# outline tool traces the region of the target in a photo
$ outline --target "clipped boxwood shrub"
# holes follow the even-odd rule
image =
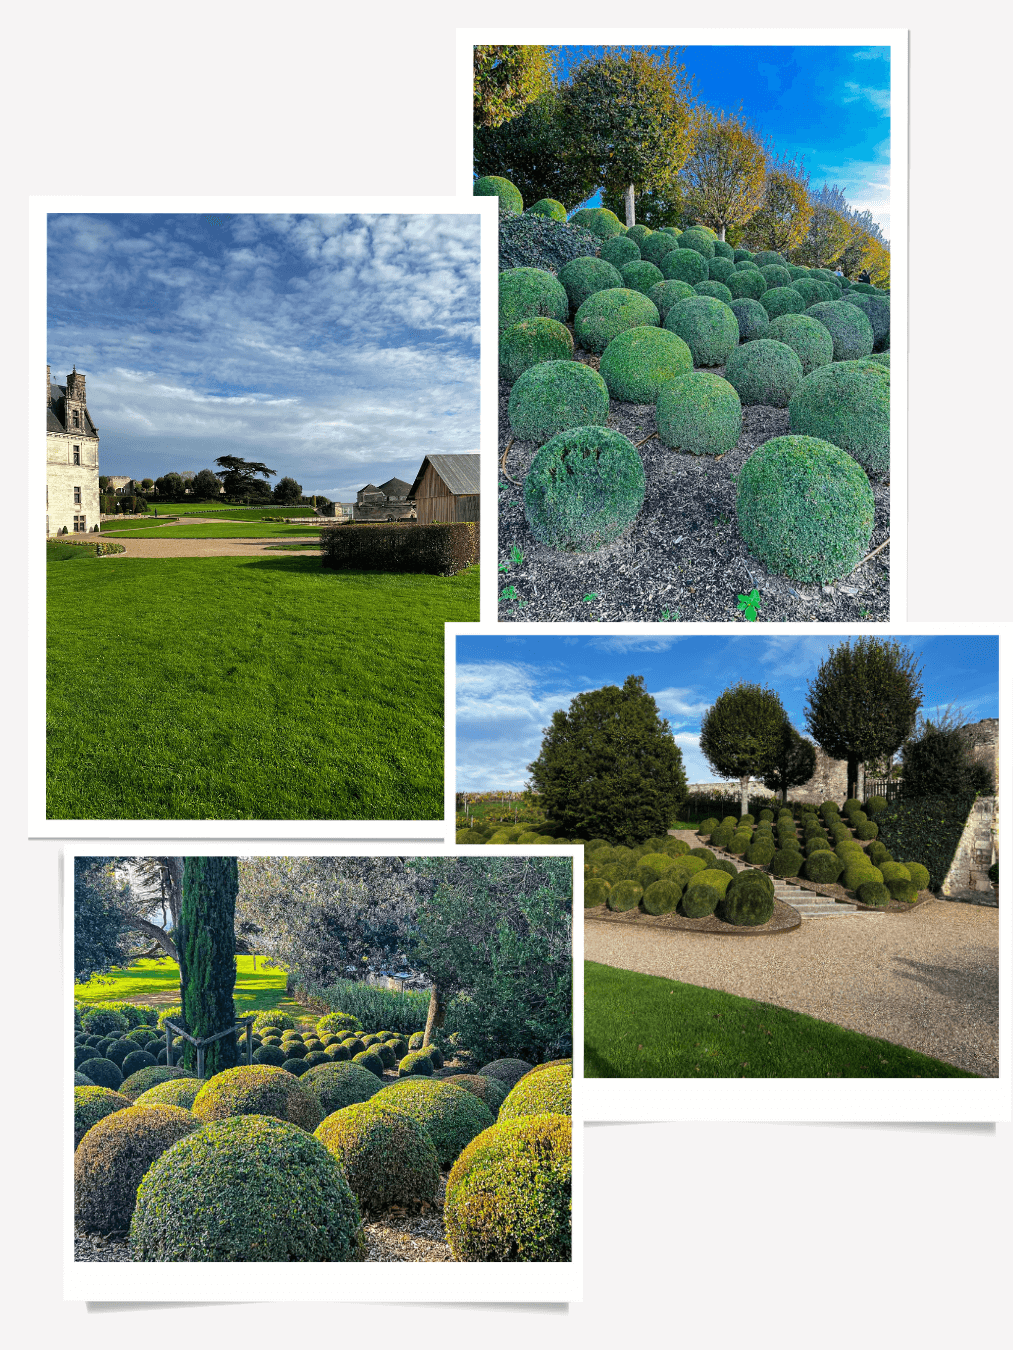
[[[873,353],[884,353],[890,346],[890,302],[884,295],[852,294],[847,295],[847,303],[853,304],[863,312],[869,321],[873,331]]]
[[[835,362],[856,360],[868,356],[873,350],[874,338],[872,326],[865,314],[848,300],[833,300],[814,304],[807,309],[807,314],[824,325],[832,337]]]
[[[674,304],[684,299],[691,298],[695,293],[694,288],[687,283],[673,280],[667,280],[655,284],[648,293],[648,298],[656,305],[662,322]]]
[[[786,848],[782,846],[774,852],[769,865],[771,873],[777,877],[798,877],[803,860],[801,852],[797,849]]]
[[[862,904],[877,907],[884,907],[889,903],[890,893],[886,885],[882,882],[871,879],[862,882],[858,887],[856,893],[858,898]]]
[[[515,1261],[562,1262],[571,1260],[571,1119],[567,1116],[544,1114],[500,1121],[476,1137],[457,1159],[447,1183],[444,1217],[447,1240],[456,1261]]]
[[[165,1081],[148,1089],[133,1100],[135,1105],[156,1105],[161,1104],[179,1107],[189,1111],[197,1094],[203,1086],[203,1080],[195,1078],[179,1078]]]
[[[399,1077],[417,1076],[421,1075],[427,1077],[432,1075],[434,1066],[431,1058],[425,1048],[408,1052],[399,1063],[398,1068]]]
[[[602,240],[625,233],[625,228],[616,215],[611,210],[601,207],[579,209],[571,219],[572,223],[589,230]]]
[[[120,1088],[123,1082],[123,1075],[120,1069],[114,1061],[103,1057],[85,1058],[81,1063],[75,1063],[75,1069],[89,1079],[93,1084],[109,1089],[116,1090]]]
[[[730,306],[733,299],[732,293],[728,286],[713,280],[708,280],[697,284],[694,288],[696,294],[715,298]]]
[[[136,1049],[123,1057],[120,1067],[123,1078],[126,1079],[143,1069],[157,1064],[156,1056],[144,1050]]]
[[[456,1073],[442,1080],[458,1088],[469,1091],[487,1106],[494,1117],[508,1094],[508,1090],[505,1084],[495,1079],[478,1074]]]
[[[643,895],[643,888],[635,880],[618,880],[610,890],[606,901],[608,908],[613,911],[623,912],[628,911],[637,907]]]
[[[654,263],[643,260],[636,260],[623,265],[619,270],[622,277],[624,287],[636,291],[647,296],[652,287],[664,281],[661,271]]]
[[[729,243],[719,238],[715,237],[713,243],[716,258],[720,257],[724,258],[730,262],[734,262],[735,251]]]
[[[499,198],[500,209],[519,214],[523,211],[523,201],[521,193],[511,181],[503,177],[491,175],[478,178],[473,186],[473,194],[480,196],[495,196]]]
[[[806,301],[792,286],[772,286],[767,289],[760,298],[759,302],[766,311],[771,320],[787,314],[800,314],[807,308]]]
[[[610,395],[615,399],[640,404],[655,404],[662,389],[673,380],[693,370],[693,358],[688,346],[681,338],[663,328],[642,325],[621,333],[609,343],[599,363],[599,372],[608,387]]]
[[[272,1027],[281,1031],[294,1029],[295,1025],[293,1018],[282,1010],[278,1009],[270,1009],[257,1014],[253,1023],[253,1032],[262,1032],[264,1028]],[[336,1030],[336,1027],[328,1027],[327,1030]],[[316,1029],[321,1030],[319,1022]],[[178,1016],[175,1020],[179,1020]]]
[[[736,263],[744,261],[751,261],[755,267],[754,257],[754,253],[748,249],[740,248],[733,249],[733,258]]]
[[[271,1116],[284,1121],[289,1121],[307,1130],[313,1130],[322,1118],[320,1106],[314,1094],[303,1087],[297,1078],[283,1068],[263,1065],[228,1068],[207,1081],[195,1099],[192,1110],[196,1119],[205,1122],[243,1115]]]
[[[488,1107],[473,1094],[452,1085],[453,1080],[436,1080],[425,1078],[407,1078],[392,1084],[381,1092],[379,1100],[388,1101],[408,1114],[426,1129],[435,1146],[441,1169],[450,1167],[470,1141],[493,1122],[493,1116]]]
[[[930,874],[928,868],[917,862],[907,862],[906,865],[911,880],[919,891],[928,889],[930,881]]]
[[[780,408],[787,408],[792,395],[803,378],[802,364],[792,348],[772,339],[760,338],[731,350],[726,363],[725,377],[735,389],[742,405],[762,405]]]
[[[126,1016],[121,1012],[115,1010],[103,1008],[96,1008],[89,1011],[82,1016],[81,1027],[83,1031],[90,1035],[106,1036],[112,1033],[123,1033],[130,1029]]]
[[[693,227],[683,232],[676,241],[681,250],[692,250],[706,260],[710,260],[715,255],[714,246],[714,237],[706,232]]]
[[[694,366],[710,366],[723,365],[729,354],[739,343],[738,323],[728,304],[709,296],[698,295],[693,298],[677,303],[667,314],[664,325],[666,329],[679,335],[688,345],[692,354]]]
[[[705,371],[692,371],[664,387],[659,394],[656,407],[656,422],[659,439],[670,448],[698,455],[722,455],[737,445],[742,425],[742,406],[737,392],[729,382],[721,377]]]
[[[772,265],[777,265],[783,268],[786,267],[786,261],[782,255],[778,252],[770,250],[763,250],[755,253],[752,260],[760,268]]]
[[[890,372],[875,364],[864,360],[836,362],[816,369],[800,383],[789,404],[789,424],[793,434],[816,437],[845,449],[871,475],[890,475]]]
[[[657,327],[660,323],[660,315],[655,305],[644,293],[621,284],[619,287],[598,291],[585,300],[574,316],[574,334],[576,343],[585,350],[600,355],[619,334],[629,329],[646,325]]]
[[[778,264],[761,264],[759,267],[760,273],[764,278],[768,289],[779,288],[790,288],[792,281],[792,277],[786,266]]]
[[[590,296],[600,291],[623,287],[622,275],[615,267],[600,258],[588,257],[578,257],[567,263],[558,271],[558,279],[566,291],[569,300],[570,314],[574,315]]]
[[[708,278],[708,263],[698,252],[688,248],[677,248],[665,253],[659,265],[664,279],[681,281],[693,286]]]
[[[525,517],[534,537],[541,543],[566,552],[591,552],[619,537],[632,523],[642,507],[647,489],[643,463],[633,444],[619,433],[600,426],[587,425],[557,434],[536,453],[524,483]],[[573,365],[593,375],[605,390],[604,381],[589,367]],[[609,407],[605,391],[605,414]]]
[[[124,1059],[129,1055],[141,1049],[135,1041],[124,1039],[114,1041],[105,1048],[104,1057],[110,1059],[122,1069]],[[142,1064],[136,1067],[143,1067]]]
[[[888,352],[876,353],[866,358],[866,360],[880,365],[888,371],[890,367],[890,353]]]
[[[605,241],[602,245],[599,257],[618,270],[628,263],[641,260],[642,256],[640,248],[635,240],[627,234],[615,236]]]
[[[847,889],[854,891],[867,880],[874,880],[882,882],[884,878],[881,872],[866,859],[864,860],[846,861],[843,879],[843,883]]]
[[[907,903],[913,903],[917,898],[919,889],[916,883],[910,879],[899,878],[885,882],[892,898]]]
[[[197,1129],[197,1123],[188,1111],[172,1106],[130,1106],[110,1113],[94,1123],[77,1145],[74,1157],[75,1183],[75,1222],[82,1230],[106,1235],[126,1232],[130,1225],[139,1183],[157,1158],[174,1144]]]
[[[744,871],[734,878],[725,892],[716,910],[717,917],[735,926],[759,926],[769,921],[773,914],[775,905],[773,885],[763,873],[756,871]]]
[[[129,1098],[108,1088],[96,1085],[76,1086],[74,1090],[74,1141],[75,1149],[89,1129],[99,1121],[115,1112],[131,1107],[133,1104]]]
[[[768,336],[792,348],[800,360],[804,377],[820,366],[829,365],[833,359],[833,341],[827,328],[807,314],[795,314],[787,313],[771,320]]]
[[[651,229],[642,224],[636,224],[628,229],[625,237],[633,239],[639,246],[642,241],[654,233]]]
[[[744,858],[747,863],[760,867],[765,867],[769,865],[776,851],[775,844],[771,838],[767,836],[753,841],[744,853]]]
[[[813,279],[801,278],[795,278],[792,282],[792,288],[803,298],[806,308],[826,300],[823,284]]]
[[[569,329],[561,322],[552,318],[538,317],[523,320],[500,330],[499,349],[499,373],[501,378],[513,383],[526,370],[538,364],[549,361],[569,361],[573,359],[574,345]]]
[[[767,289],[767,282],[760,271],[751,266],[748,270],[737,271],[724,282],[735,299],[748,298],[759,302]]]
[[[874,497],[865,472],[847,452],[819,438],[791,434],[767,441],[750,456],[739,472],[736,509],[739,527],[750,553],[761,560],[769,571],[798,581],[828,583],[850,574],[867,551],[874,523]]]
[[[601,376],[589,366],[573,360],[555,360],[538,363],[522,373],[511,390],[508,407],[508,415],[512,432],[517,439],[541,445],[566,430],[605,425],[609,408],[607,387]]]
[[[382,1093],[366,1102],[350,1105],[328,1116],[313,1132],[339,1165],[354,1194],[363,1214],[379,1214],[395,1205],[412,1214],[434,1202],[440,1178],[440,1168],[435,1146],[424,1126]]]
[[[278,1067],[283,1065],[288,1058],[287,1051],[283,1051],[280,1045],[265,1042],[253,1052],[253,1059],[255,1064],[259,1064]]]
[[[356,1064],[349,1062],[329,1062],[308,1069],[299,1082],[300,1088],[311,1093],[319,1105],[323,1118],[352,1104],[367,1101],[383,1088],[383,1084],[376,1075]]]
[[[731,258],[718,255],[708,261],[708,280],[725,283],[728,277],[735,275],[735,265]]]
[[[384,1070],[383,1062],[381,1056],[368,1048],[352,1057],[352,1061],[382,1079]]]
[[[359,1255],[360,1209],[340,1167],[321,1141],[292,1123],[257,1114],[212,1121],[178,1143],[149,1170],[139,1186],[129,1240],[132,1259],[144,1261],[266,1262],[354,1260]]]
[[[640,253],[643,259],[655,265],[659,266],[665,256],[670,252],[678,247],[678,237],[669,234],[665,229],[654,233],[639,242]]]
[[[549,198],[543,198],[526,208],[526,214],[546,216],[554,220],[565,223],[567,219],[566,207],[559,201]]]
[[[523,1060],[512,1058],[503,1058],[488,1063],[477,1071],[481,1076],[490,1077],[504,1084],[508,1091],[524,1076],[532,1070],[534,1066]]]
[[[558,279],[546,270],[528,267],[521,267],[499,272],[499,326],[501,331],[523,319],[542,316],[565,322],[569,315],[569,303],[567,293]]]
[[[911,880],[911,875],[906,865],[892,860],[876,863],[871,859],[881,872],[884,880],[889,885],[892,880]]]
[[[833,853],[825,849],[812,853],[806,860],[804,869],[805,875],[811,881],[823,884],[832,884],[836,882],[843,866],[841,860]]]
[[[749,297],[744,297],[731,300],[730,307],[738,322],[740,342],[744,343],[769,336],[770,321],[767,312],[761,303]]]
[[[674,879],[670,873],[644,888],[641,903],[644,912],[651,915],[658,915],[675,912],[683,893],[683,885],[678,879]]]
[[[608,882],[600,877],[585,878],[584,887],[584,908],[597,908],[605,904],[610,887]]]
[[[503,1120],[549,1113],[569,1116],[571,1112],[572,1067],[565,1064],[528,1074],[512,1088],[501,1105],[498,1119]]]
[[[863,841],[875,840],[878,835],[878,827],[874,821],[866,820],[858,823],[855,829],[855,835],[856,839]]]

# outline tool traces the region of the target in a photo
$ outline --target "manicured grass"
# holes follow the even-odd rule
[[[105,978],[74,986],[74,1001],[85,1003],[101,1003],[117,1001],[166,1006],[179,1002],[179,966],[167,957],[163,959],[142,959],[125,968],[115,967]],[[286,995],[287,972],[267,965],[263,956],[256,957],[257,970],[253,969],[254,957],[240,954],[236,957],[237,975],[234,998],[237,1018],[252,1012],[274,1008],[283,1009],[295,1018],[307,1016],[307,1010]]]
[[[293,525],[278,522],[270,523],[252,522],[248,524],[210,520],[207,524],[199,523],[159,526],[124,527],[122,531],[109,532],[128,534],[132,538],[199,539],[277,537],[288,537],[319,538],[320,527]]]
[[[977,1076],[912,1050],[836,1026],[807,1015],[710,989],[585,961],[585,1076],[599,1078],[755,1078],[961,1078]]]
[[[147,528],[155,521],[150,514],[146,516],[132,516],[124,517],[120,520],[108,520],[101,522],[100,529],[102,533],[113,531],[133,530]],[[175,516],[159,516],[158,520],[172,521],[179,518]]]
[[[246,506],[215,506],[197,503],[162,503],[159,499],[158,503],[148,503],[157,507],[160,519],[163,513],[168,512],[176,515],[203,516],[232,519],[244,519],[248,517],[258,520],[265,516],[304,517],[315,515],[312,506],[276,506],[272,505]]]
[[[97,536],[90,536],[86,541],[92,547],[83,547],[79,544],[72,544],[55,540],[48,540],[46,547],[47,563],[66,562],[98,561],[98,556],[95,551],[95,545],[99,542]]]
[[[48,577],[48,819],[175,819],[438,820],[443,816],[443,623],[479,619],[477,566],[450,578],[323,570],[316,555],[249,558],[95,559],[93,567],[52,566]]]

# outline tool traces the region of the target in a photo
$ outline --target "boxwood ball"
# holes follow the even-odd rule
[[[731,300],[730,307],[738,322],[740,342],[744,343],[769,336],[770,321],[766,310],[759,301],[746,297]]]
[[[731,351],[739,344],[738,323],[728,304],[708,296],[697,296],[678,303],[667,314],[664,326],[682,338],[690,348],[695,366],[703,367],[723,365]]]
[[[642,461],[635,447],[623,436],[602,426],[585,426],[560,433],[542,447],[533,460],[524,484],[525,517],[535,539],[555,549],[570,552],[591,552],[614,540],[632,523],[644,503],[646,480]]]
[[[802,363],[792,348],[775,340],[761,338],[740,346],[731,351],[726,362],[725,377],[735,389],[743,405],[761,405],[785,409],[803,377]]]
[[[764,335],[790,346],[795,352],[802,364],[803,376],[809,375],[814,369],[831,363],[833,359],[833,341],[827,328],[807,314],[784,314],[772,320],[769,325],[769,331]]]
[[[660,315],[656,307],[646,294],[625,285],[594,293],[581,305],[574,317],[574,334],[576,343],[587,351],[600,355],[619,333],[638,326],[659,326]]]
[[[599,373],[587,365],[574,361],[545,361],[531,367],[519,376],[511,391],[508,406],[508,415],[512,432],[520,440],[543,444],[562,432],[573,428],[605,425],[609,409],[608,388]]]
[[[516,267],[499,273],[499,325],[501,331],[525,318],[546,317],[565,322],[569,314],[569,301],[565,289],[555,276],[543,269],[532,267]]]
[[[809,307],[805,313],[825,325],[833,340],[834,362],[857,360],[872,354],[874,342],[873,328],[867,316],[849,300],[840,299],[815,304]]]
[[[473,184],[473,194],[484,196],[498,196],[501,209],[520,214],[523,210],[523,200],[520,192],[513,183],[503,177],[493,175],[481,177]]]
[[[549,198],[542,198],[526,209],[526,214],[543,215],[560,222],[566,222],[567,218],[566,207],[559,201]]]
[[[708,278],[708,270],[707,261],[695,250],[678,248],[665,253],[659,265],[664,278],[681,281],[694,285]]]
[[[726,380],[709,372],[693,371],[664,387],[659,394],[656,409],[656,423],[660,441],[670,448],[695,454],[722,455],[735,446],[741,433],[742,419],[741,401],[733,386]]]
[[[599,371],[614,399],[641,404],[654,404],[665,385],[693,369],[692,355],[686,343],[675,334],[658,327],[644,326],[626,330],[611,341],[600,360]]]
[[[622,266],[620,270],[625,288],[635,290],[646,296],[652,287],[664,279],[660,269],[650,261],[641,260],[630,262]]]
[[[615,266],[600,258],[583,256],[572,260],[559,269],[558,279],[566,291],[569,301],[571,316],[575,313],[588,297],[601,290],[619,288],[623,286],[622,276]]]
[[[792,433],[821,439],[845,449],[870,476],[888,476],[890,471],[890,371],[869,360],[836,362],[817,368],[802,380],[789,402],[789,422]]]

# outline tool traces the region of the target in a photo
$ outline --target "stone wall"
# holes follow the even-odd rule
[[[805,785],[788,790],[789,801],[814,803],[818,805],[827,800],[833,800],[842,805],[847,795],[847,761],[831,759],[820,747],[816,747],[816,769],[813,776]],[[706,783],[691,784],[688,789],[692,792],[719,792],[738,796],[738,786],[736,782],[713,781]],[[765,787],[761,781],[752,781],[749,788],[750,796],[781,797]],[[864,772],[859,768],[859,796],[864,788]]]
[[[953,859],[941,887],[941,894],[949,895],[965,890],[990,890],[992,885],[988,878],[988,870],[995,858],[996,797],[978,797],[973,804]]]
[[[64,527],[70,532],[74,532],[74,517],[84,515],[88,532],[101,520],[98,480],[98,443],[97,438],[50,433],[47,437],[47,532],[54,535]],[[73,449],[79,446],[81,461],[79,465],[73,465]],[[75,488],[80,488],[80,503],[75,502]]]

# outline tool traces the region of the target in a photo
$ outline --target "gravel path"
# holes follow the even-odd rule
[[[499,621],[659,621],[667,616],[680,621],[744,620],[737,597],[756,588],[760,594],[759,622],[889,621],[889,546],[833,586],[807,585],[769,574],[760,562],[749,555],[736,525],[734,477],[757,446],[789,431],[787,410],[752,405],[743,409],[742,433],[737,446],[719,459],[670,451],[656,437],[639,447],[647,479],[645,505],[626,534],[593,554],[561,554],[533,540],[523,511],[523,480],[538,448],[532,442],[513,442],[504,471],[516,484],[499,477],[499,563],[509,567],[500,574],[500,590],[514,586],[517,599],[499,601]],[[656,431],[654,406],[611,401],[607,425],[637,443]],[[888,540],[890,530],[890,486],[874,482],[875,520],[866,555]],[[499,413],[499,453],[501,459],[511,435],[507,413],[510,385],[500,380]],[[577,357],[596,368],[598,358],[577,349]],[[521,564],[510,561],[514,544],[523,552]]]
[[[245,556],[256,556],[277,551],[277,544],[286,541],[282,538],[277,539],[263,538],[246,540],[238,539],[214,539],[188,540],[176,538],[163,540],[154,538],[130,539],[128,535],[116,536],[110,535],[108,540],[125,545],[126,552],[108,555],[102,561],[130,558]]]
[[[773,940],[749,942],[709,941],[697,935],[592,922],[585,923],[585,959],[602,964],[715,989],[798,1011],[926,1054],[984,1077],[998,1077],[998,910],[935,900],[902,917],[864,912],[805,920],[799,930]]]

